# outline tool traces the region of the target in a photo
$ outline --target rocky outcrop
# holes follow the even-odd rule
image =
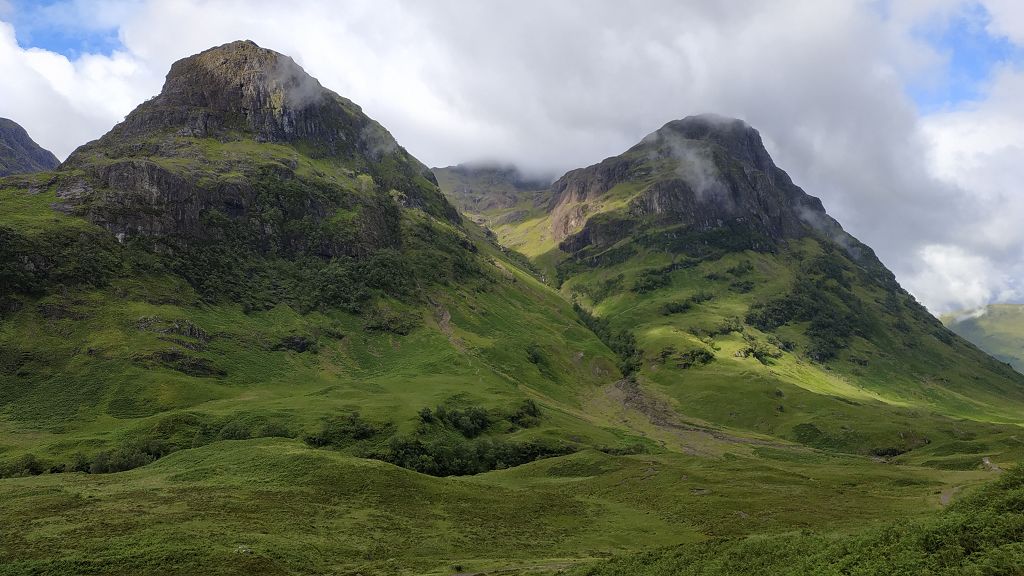
[[[59,160],[52,153],[38,145],[18,123],[5,118],[0,118],[0,177],[16,174],[31,173],[55,169],[59,164]]]

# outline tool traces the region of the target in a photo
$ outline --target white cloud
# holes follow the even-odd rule
[[[966,305],[983,292],[990,298],[1007,297],[1001,275],[983,275],[988,287],[957,296],[963,285],[946,281],[943,294],[932,280],[956,274],[956,266],[975,273],[978,260],[1009,270],[1024,241],[1014,224],[1024,213],[1014,189],[1021,120],[1016,74],[1008,69],[994,82],[990,97],[975,106],[922,119],[906,95],[906,85],[940,76],[945,56],[917,35],[922,26],[940,26],[965,9],[964,0],[910,0],[888,3],[798,1],[703,3],[650,0],[641,7],[620,2],[470,1],[354,0],[341,4],[324,0],[290,3],[265,0],[153,0],[132,4],[78,0],[66,4],[69,14],[90,14],[83,28],[117,25],[124,49],[109,56],[89,54],[72,61],[60,55],[17,47],[11,27],[0,23],[0,74],[18,81],[0,92],[0,113],[21,122],[38,141],[62,156],[88,139],[98,137],[135,105],[158,91],[162,76],[175,59],[242,37],[291,55],[326,86],[354,100],[391,130],[403,145],[431,166],[486,158],[513,161],[535,171],[562,171],[617,154],[669,120],[707,111],[742,117],[760,130],[776,160],[850,230],[873,248],[934,312]],[[992,32],[1020,40],[1016,3],[987,0]]]
[[[987,28],[989,33],[998,36],[1004,36],[1016,44],[1024,44],[1024,4],[1017,0],[980,0],[991,16],[991,20]]]
[[[957,246],[949,245],[927,245],[919,251],[922,269],[909,280],[908,287],[920,299],[931,304],[934,309],[945,311],[975,310],[994,300],[1005,300],[1019,295],[1011,286],[1011,281],[1005,271],[985,257],[972,254]]]

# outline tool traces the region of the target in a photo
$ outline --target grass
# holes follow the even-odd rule
[[[1019,505],[1024,477],[1024,470],[1016,468],[995,482],[965,497],[941,513],[893,522],[852,534],[817,534],[807,531],[764,537],[714,540],[695,546],[685,546],[621,558],[576,570],[571,573],[592,576],[635,575],[706,575],[749,573],[795,574],[885,574],[908,573],[946,574],[1018,574],[1024,557],[1019,534],[1024,527]]]

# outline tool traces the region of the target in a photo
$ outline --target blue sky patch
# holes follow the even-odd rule
[[[19,45],[25,48],[35,47],[59,53],[73,59],[85,53],[95,53],[108,55],[122,47],[118,32],[117,16],[123,15],[124,11],[134,8],[135,2],[118,3],[115,10],[109,11],[81,1],[70,0],[33,1],[29,0],[9,0],[10,10],[3,18],[14,26]]]
[[[958,104],[983,98],[985,89],[996,67],[1007,63],[1018,65],[1024,62],[1024,50],[1004,37],[995,37],[988,34],[986,28],[990,20],[990,16],[981,4],[972,4],[951,19],[941,28],[917,31],[920,36],[948,59],[945,70],[938,82],[922,83],[909,86],[908,91],[922,113],[927,113],[953,107]]]

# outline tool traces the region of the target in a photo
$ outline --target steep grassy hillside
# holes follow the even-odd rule
[[[1024,372],[1024,305],[1014,304],[999,304],[988,306],[981,311],[957,313],[943,316],[942,321],[951,330],[994,357],[1013,366],[1017,371]]]

